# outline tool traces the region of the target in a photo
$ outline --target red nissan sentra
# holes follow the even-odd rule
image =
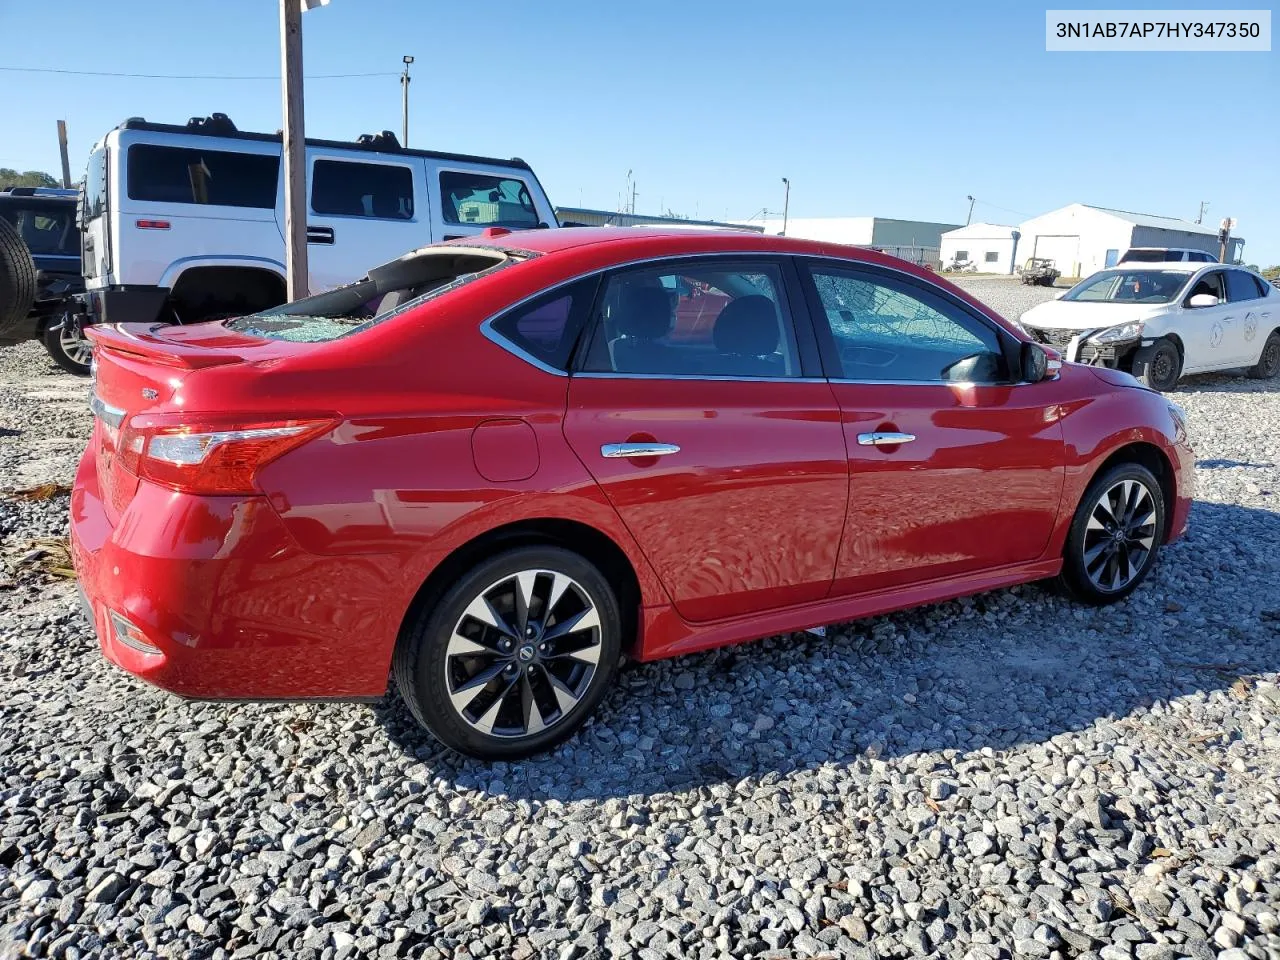
[[[1084,603],[1123,599],[1149,574],[1160,548],[1186,529],[1194,464],[1180,409],[1119,371],[1064,363],[962,291],[923,269],[867,250],[743,233],[566,229],[488,235],[421,249],[371,271],[367,279],[249,317],[189,326],[131,325],[95,328],[94,435],[77,472],[72,508],[74,558],[105,656],[139,677],[188,698],[363,699],[384,695],[390,675],[419,721],[447,746],[482,758],[511,758],[547,748],[577,729],[606,692],[622,654],[646,661],[1054,576]]]

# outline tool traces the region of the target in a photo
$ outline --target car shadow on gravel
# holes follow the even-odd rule
[[[484,764],[448,753],[416,726],[397,697],[374,707],[393,742],[457,786],[534,801],[643,796],[790,773],[799,769],[849,765],[869,754],[887,759],[922,753],[921,762],[944,766],[958,753],[1010,750],[1134,714],[1158,702],[1231,688],[1241,678],[1280,670],[1280,513],[1228,504],[1195,502],[1190,535],[1166,550],[1151,578],[1124,603],[1096,609],[1074,603],[1037,584],[830,628],[826,639],[798,634],[670,661],[628,667],[588,727],[551,754],[516,763]]]

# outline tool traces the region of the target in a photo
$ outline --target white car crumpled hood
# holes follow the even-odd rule
[[[1109,302],[1100,303],[1056,300],[1040,304],[1023,313],[1018,321],[1025,326],[1046,329],[1077,330],[1088,330],[1108,327],[1133,321],[1149,319],[1168,305],[1152,304],[1129,304]]]

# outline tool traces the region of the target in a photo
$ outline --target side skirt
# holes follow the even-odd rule
[[[884,590],[874,593],[843,597],[720,621],[694,624],[681,618],[672,606],[650,607],[642,610],[642,632],[635,653],[635,660],[649,661],[701,651],[746,641],[874,616],[1057,576],[1062,566],[1062,558],[1043,560]]]

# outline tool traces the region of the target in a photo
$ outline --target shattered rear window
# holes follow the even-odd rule
[[[408,257],[374,268],[367,277],[356,282],[254,314],[226,321],[225,326],[231,330],[264,339],[304,343],[323,343],[358,333],[519,261],[505,252],[482,252],[438,248],[425,256]]]

